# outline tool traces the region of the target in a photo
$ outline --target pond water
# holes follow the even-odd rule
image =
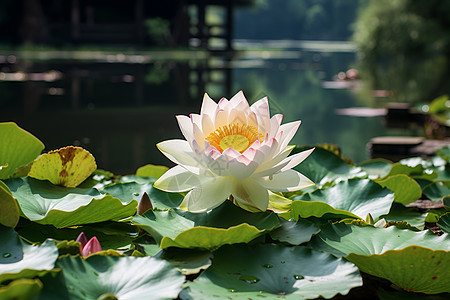
[[[79,145],[91,151],[97,160],[98,167],[120,174],[134,173],[138,167],[150,163],[170,166],[171,162],[158,152],[155,144],[163,140],[182,137],[174,115],[199,112],[203,94],[207,92],[216,101],[223,97],[229,98],[242,89],[248,100],[253,102],[267,95],[272,113],[284,113],[284,122],[302,119],[302,124],[292,143],[303,145],[312,145],[320,143],[332,143],[341,146],[344,155],[358,162],[368,159],[369,155],[366,144],[372,137],[394,133],[383,125],[383,117],[360,117],[337,115],[335,109],[366,106],[353,91],[346,89],[331,89],[322,87],[324,82],[332,81],[335,75],[350,68],[356,59],[355,53],[348,49],[332,51],[311,48],[305,49],[250,51],[238,52],[234,58],[214,56],[202,52],[166,53],[162,52],[88,53],[78,52],[16,53],[0,53],[0,106],[0,121],[13,121],[39,138],[46,146],[46,151],[69,145]],[[410,135],[411,131],[398,131],[402,135]]]

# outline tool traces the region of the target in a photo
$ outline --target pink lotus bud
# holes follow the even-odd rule
[[[94,236],[86,243],[81,252],[82,256],[85,257],[93,253],[95,253],[101,251],[102,251],[101,245],[100,244],[97,238]]]
[[[87,243],[87,239],[84,233],[85,232],[81,232],[78,236],[76,240],[76,242],[80,242],[81,244],[80,249],[80,253],[82,249]]]

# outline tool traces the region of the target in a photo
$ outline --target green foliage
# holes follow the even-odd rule
[[[312,155],[296,168],[316,182],[315,186],[299,192],[271,193],[269,211],[257,213],[248,212],[226,201],[219,207],[205,213],[193,213],[177,208],[183,200],[183,193],[169,193],[153,188],[153,182],[165,171],[165,167],[149,165],[139,168],[135,175],[117,176],[99,169],[77,187],[62,186],[27,176],[25,171],[20,178],[10,178],[0,181],[0,241],[0,299],[144,299],[150,297],[154,299],[243,299],[263,297],[269,298],[300,299],[343,297],[351,299],[356,291],[370,291],[371,295],[395,299],[399,295],[416,296],[428,294],[446,298],[450,284],[446,275],[450,257],[448,182],[450,172],[448,162],[448,148],[442,148],[433,159],[411,158],[394,163],[374,159],[356,166],[339,153],[317,146]],[[96,237],[103,251],[81,258],[80,246],[83,242],[75,240],[82,233],[89,239]],[[414,206],[404,207],[413,202],[420,204],[425,197],[442,204],[442,208],[425,211]],[[137,214],[137,204],[147,195],[153,207],[141,215]],[[376,281],[375,287],[361,279],[360,272],[371,275]],[[444,233],[439,236],[428,230],[426,222],[439,227]],[[33,164],[31,156],[16,165]],[[408,292],[391,289],[391,283]],[[17,132],[16,126],[9,125],[12,132]]]
[[[448,93],[448,77],[450,45],[449,34],[449,18],[450,8],[444,1],[384,0],[372,0],[359,14],[354,35],[354,39],[359,49],[360,59],[359,68],[362,72],[362,76],[368,84],[371,90],[385,90],[392,91],[394,96],[400,100],[410,102],[429,101],[440,95]]]

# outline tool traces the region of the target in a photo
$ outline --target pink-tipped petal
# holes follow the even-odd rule
[[[268,137],[271,138],[275,137],[279,130],[283,117],[283,115],[279,114],[275,115],[270,119],[270,131]]]
[[[230,99],[230,101],[229,101],[232,106],[232,107],[236,107],[242,103],[246,104],[246,107],[249,107],[248,103],[246,99],[242,90],[241,90]]]
[[[284,166],[281,170],[281,171],[285,171],[290,169],[296,166],[306,159],[314,150],[316,148],[312,148],[301,152],[291,156],[288,157],[284,160],[288,161],[288,164]]]
[[[301,121],[294,121],[296,122],[292,122],[284,124],[280,126],[279,131],[283,133],[281,137],[280,145],[280,149],[284,149],[289,143],[292,139],[297,131],[301,123]]]
[[[267,97],[265,97],[255,102],[251,107],[251,112],[252,110],[255,114],[257,118],[258,128],[258,130],[261,134],[266,135],[266,133],[270,132],[270,114],[268,102]]]
[[[83,257],[86,257],[91,254],[102,251],[101,245],[100,244],[97,238],[95,236],[91,238],[83,248],[82,252],[81,253]]]
[[[213,124],[212,118],[208,115],[204,114],[206,115],[202,115],[202,130],[205,137],[205,138],[209,136],[209,134],[215,131],[214,122]]]

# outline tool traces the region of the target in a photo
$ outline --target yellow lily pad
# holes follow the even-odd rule
[[[68,146],[63,148],[46,153],[36,159],[31,168],[28,176],[41,180],[47,180],[56,185],[61,185],[67,187],[76,187],[91,175],[92,173],[97,167],[95,160],[91,153],[80,147]]]

